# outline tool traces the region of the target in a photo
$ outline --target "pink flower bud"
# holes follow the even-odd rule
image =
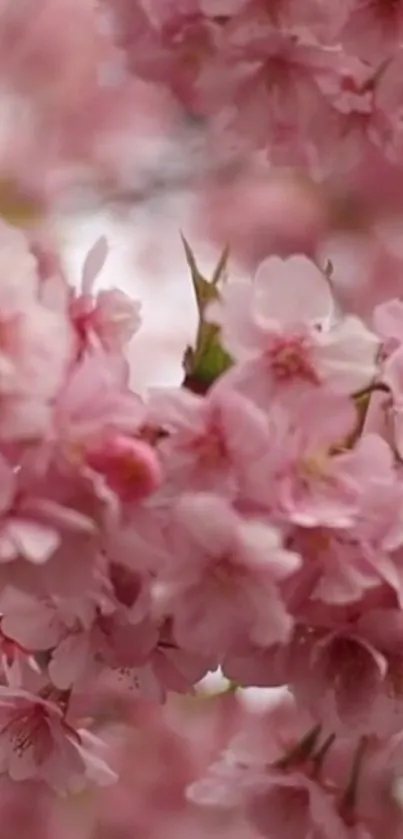
[[[162,471],[159,459],[153,448],[143,441],[121,434],[110,434],[103,442],[103,447],[89,453],[87,462],[92,469],[103,474],[109,487],[124,501],[132,501],[148,496],[157,490],[162,481]]]

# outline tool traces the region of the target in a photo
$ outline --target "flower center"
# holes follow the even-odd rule
[[[192,449],[197,456],[200,464],[206,467],[210,467],[219,466],[225,459],[225,450],[223,442],[218,435],[212,435],[199,437],[193,444]]]
[[[210,569],[211,578],[216,588],[223,593],[228,592],[228,594],[233,592],[239,586],[242,569],[234,563],[231,553],[216,557]]]
[[[329,466],[329,458],[326,452],[320,451],[315,454],[308,456],[301,461],[299,469],[300,474],[303,479],[312,479],[323,478],[328,474]]]
[[[45,724],[46,713],[43,708],[39,704],[29,708],[23,708],[12,712],[9,721],[1,730],[1,734],[7,732],[9,736],[13,751],[20,757],[35,744],[37,760],[44,759],[48,744],[48,739]]]
[[[271,371],[277,381],[282,382],[298,379],[315,385],[319,385],[319,378],[313,366],[311,355],[311,350],[307,340],[304,336],[285,337],[276,338],[272,343],[266,354],[270,365]]]

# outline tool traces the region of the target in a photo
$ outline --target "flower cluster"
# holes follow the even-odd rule
[[[178,502],[180,523],[193,547],[181,566],[180,547],[175,547],[175,571],[167,567],[164,599],[172,609],[173,637],[186,648],[216,654],[216,663],[233,683],[244,686],[288,687],[288,693],[264,717],[245,725],[204,780],[190,789],[192,797],[201,804],[238,811],[262,836],[344,839],[402,835],[401,753],[403,713],[401,629],[402,625],[403,491],[401,423],[402,307],[399,299],[387,299],[373,308],[370,326],[335,303],[331,273],[301,254],[284,259],[272,256],[261,263],[253,279],[210,286],[210,302],[202,308],[204,320],[220,328],[206,333],[211,345],[220,340],[233,361],[201,396],[180,393],[157,397],[158,412],[167,411],[166,436],[160,443],[166,478],[181,496]],[[194,568],[194,559],[201,547],[204,553]]]
[[[337,5],[316,0],[223,0],[189,0],[173,3],[154,0],[133,3],[129,0],[104,0],[115,23],[118,40],[126,52],[130,68],[135,75],[166,84],[190,114],[206,120],[222,156],[226,144],[228,154],[257,147],[266,150],[273,164],[305,166],[317,174],[351,171],[374,154],[396,163],[401,159],[402,128],[400,111],[403,34],[403,8],[401,0],[341,0]]]
[[[8,833],[20,798],[40,837],[59,834],[43,813],[62,813],[53,792],[69,796],[89,786],[112,786],[108,792],[88,794],[83,837],[230,837],[252,839],[403,839],[403,365],[402,136],[403,0],[200,0],[43,0],[36,16],[32,0],[0,0],[0,423],[0,809]],[[52,200],[74,172],[131,191],[139,170],[137,137],[174,133],[186,120],[195,126],[203,166],[194,168],[193,189],[213,238],[228,242],[211,279],[202,275],[188,241],[182,237],[199,319],[193,344],[183,350],[182,385],[133,392],[133,366],[143,364],[136,347],[142,306],[119,288],[97,290],[97,279],[109,254],[103,235],[86,255],[78,287],[71,280],[54,241]],[[253,714],[242,704],[249,688],[284,689],[271,706]],[[211,701],[200,695],[200,681],[219,670],[228,690]],[[43,209],[39,225],[26,225],[30,190]],[[16,113],[23,122],[10,132]],[[24,186],[22,204],[14,189]]]
[[[401,216],[402,154],[403,5],[401,0],[265,0],[136,0],[102,0],[114,23],[116,37],[134,79],[140,78],[169,92],[200,131],[208,173],[198,186],[201,193],[200,216],[203,228],[220,245],[229,241],[234,252],[254,265],[269,253],[315,252],[323,236],[344,231],[365,233],[369,224],[372,249],[380,231],[370,228],[384,213]],[[358,253],[366,242],[360,241],[354,245]]]
[[[104,785],[113,779],[93,729],[86,730],[81,717],[96,717],[96,696],[113,691],[158,705],[171,693],[189,693],[205,674],[218,668],[236,686],[288,686],[294,702],[279,711],[287,731],[270,714],[267,727],[276,741],[272,748],[263,720],[249,757],[224,762],[225,783],[213,775],[214,803],[222,786],[259,831],[269,836],[271,819],[278,819],[296,794],[303,817],[320,839],[327,839],[334,823],[343,839],[356,819],[368,824],[368,835],[377,839],[379,829],[355,790],[365,767],[386,766],[380,805],[399,831],[398,747],[403,718],[402,659],[403,551],[403,345],[399,339],[403,305],[396,298],[375,306],[371,325],[343,310],[333,294],[331,273],[303,255],[263,260],[253,278],[230,280],[224,255],[210,283],[200,274],[188,242],[184,242],[201,318],[195,345],[185,353],[183,387],[153,389],[143,399],[131,391],[127,347],[140,325],[139,304],[118,290],[94,291],[94,281],[109,252],[104,237],[95,243],[83,266],[81,287],[74,291],[57,260],[49,267],[22,232],[3,223],[0,248],[4,261],[0,306],[1,492],[0,557],[0,600],[3,685],[0,698],[0,764],[12,780],[42,779],[60,792],[77,790],[90,780]],[[341,750],[347,769],[337,781],[328,765]]]

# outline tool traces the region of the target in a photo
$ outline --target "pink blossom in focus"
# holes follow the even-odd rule
[[[143,441],[121,435],[112,435],[102,440],[102,448],[88,451],[86,461],[89,467],[104,476],[107,484],[113,490],[124,500],[129,501],[144,497],[156,491],[162,482],[162,471],[158,457],[151,446]]]
[[[295,256],[283,261],[273,256],[261,264],[252,283],[242,282],[225,285],[220,303],[211,305],[210,318],[221,325],[223,341],[229,352],[243,363],[235,372],[235,382],[240,375],[258,395],[267,392],[267,396],[292,389],[325,387],[336,393],[351,393],[368,385],[375,374],[375,364],[378,339],[359,319],[352,316],[341,318],[337,316],[327,278],[307,257]]]

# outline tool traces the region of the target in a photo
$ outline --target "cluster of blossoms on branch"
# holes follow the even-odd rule
[[[38,826],[53,792],[70,795],[90,786],[112,787],[88,807],[82,836],[167,836],[190,837],[227,836],[246,839],[398,839],[403,838],[403,363],[402,138],[403,2],[399,0],[271,0],[44,0],[34,21],[31,2],[0,2],[0,213],[0,485],[0,809],[12,824],[20,796]],[[118,288],[97,291],[97,279],[109,254],[105,237],[96,241],[85,259],[78,289],[72,283],[52,237],[52,202],[73,178],[129,191],[141,170],[135,132],[174,133],[184,119],[200,128],[202,165],[191,182],[212,237],[228,243],[210,280],[202,274],[188,240],[182,241],[197,304],[198,328],[193,344],[184,349],[182,386],[134,392],[131,385],[141,306]],[[248,688],[284,688],[270,708],[252,714],[241,704]],[[208,701],[197,694],[204,676],[219,670],[230,685],[225,695]],[[27,227],[24,212],[42,206],[38,226]],[[229,260],[233,253],[243,268],[237,280]],[[16,114],[24,121],[17,136],[13,129]]]
[[[107,783],[114,780],[94,731],[79,720],[92,715],[98,693],[115,691],[153,703],[164,702],[169,692],[188,693],[206,674],[219,668],[235,686],[288,686],[290,695],[228,748],[228,753],[190,793],[203,803],[238,807],[262,835],[289,838],[299,832],[322,839],[380,836],[387,818],[391,837],[401,836],[403,803],[401,794],[403,698],[402,680],[403,526],[403,303],[393,298],[375,307],[371,325],[343,310],[332,289],[332,274],[304,255],[264,259],[254,277],[231,282],[224,254],[210,283],[201,275],[189,244],[183,240],[200,313],[195,345],[185,352],[183,387],[151,390],[143,399],[130,390],[126,348],[139,326],[139,305],[117,289],[93,293],[94,280],[108,254],[104,238],[95,243],[83,266],[81,289],[72,290],[63,272],[37,254],[23,232],[2,224],[1,251],[4,261],[1,296],[1,459],[0,598],[3,682],[0,699],[0,763],[12,780],[42,779],[60,792],[76,791],[88,782]]]
[[[258,261],[270,252],[285,255],[296,249],[313,255],[324,238],[332,237],[333,250],[351,255],[350,236],[360,234],[353,242],[358,266],[354,264],[354,305],[367,306],[362,287],[362,260],[369,283],[376,259],[391,281],[396,255],[396,237],[382,224],[384,213],[400,216],[403,184],[402,153],[403,5],[401,0],[304,0],[182,0],[174,3],[163,0],[102,0],[110,19],[127,72],[173,97],[183,113],[200,132],[202,169],[196,180],[199,216],[206,231],[219,245],[229,241],[233,251],[255,269]]]
[[[220,155],[228,145],[228,154],[255,148],[265,149],[274,164],[306,167],[317,176],[350,170],[377,154],[396,164],[401,163],[402,125],[400,107],[402,85],[403,7],[399,0],[341,0],[337,5],[318,0],[189,0],[169,4],[161,0],[103,0],[113,20],[117,38],[125,53],[127,65],[136,76],[167,86],[192,116],[207,122],[213,144],[217,143]]]

